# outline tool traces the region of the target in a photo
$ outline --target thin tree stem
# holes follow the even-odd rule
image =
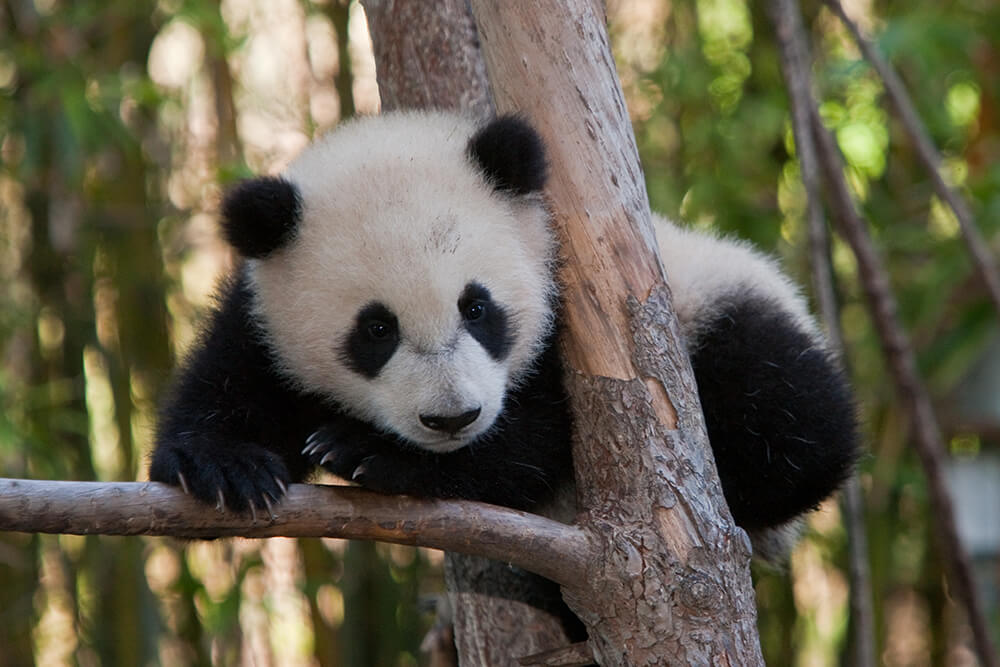
[[[964,605],[973,634],[976,650],[983,666],[996,667],[998,663],[986,621],[979,593],[974,582],[970,558],[958,534],[953,502],[944,476],[945,444],[927,391],[918,374],[911,344],[899,321],[897,304],[891,290],[886,270],[872,243],[865,222],[858,213],[843,174],[843,162],[831,133],[823,125],[817,108],[813,105],[810,109],[811,123],[839,231],[851,246],[857,260],[859,274],[876,330],[880,338],[896,388],[911,417],[914,443],[926,475],[932,510],[944,559],[949,564],[953,589]]]
[[[1000,273],[994,256],[976,224],[970,209],[960,194],[946,184],[941,174],[941,157],[919,116],[903,82],[887,60],[881,55],[872,42],[863,35],[857,23],[850,19],[839,0],[822,0],[846,26],[865,57],[883,81],[887,97],[912,143],[918,158],[929,174],[936,193],[954,212],[966,244],[978,272],[998,313],[1000,313]]]
[[[809,67],[811,60],[807,38],[795,0],[772,0],[768,7],[777,38],[786,85],[788,90],[795,143],[802,181],[807,195],[809,243],[814,290],[831,348],[842,360],[846,359],[830,256],[829,234],[822,204],[820,173],[810,121],[810,107],[814,104]],[[854,664],[858,667],[872,667],[876,664],[874,612],[872,602],[866,531],[861,487],[856,473],[848,481],[843,493],[845,520],[850,543],[849,558],[851,627]]]

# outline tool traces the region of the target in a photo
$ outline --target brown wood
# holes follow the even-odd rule
[[[422,0],[362,0],[372,37],[382,109],[413,108],[462,109],[479,118],[486,118],[493,114],[492,100],[479,47],[476,29],[465,0],[437,0],[433,4]]]
[[[204,511],[206,506],[175,487],[153,482],[77,482],[0,479],[0,530],[44,533],[124,535],[164,535],[194,538],[239,536],[255,538],[272,537],[327,537],[374,540],[477,554],[513,563],[557,581],[576,582],[583,576],[590,551],[587,535],[580,529],[523,512],[470,501],[448,501],[384,495],[353,487],[293,484],[271,516],[251,516],[224,511]]]
[[[531,3],[473,0],[472,4],[497,110],[525,112],[549,145],[552,177],[547,189],[564,250],[565,317],[564,354],[569,366],[568,384],[578,427],[574,456],[581,509],[580,525],[596,534],[599,553],[582,587],[564,586],[564,596],[588,626],[595,654],[604,665],[661,663],[667,659],[676,664],[762,664],[755,624],[756,614],[748,567],[750,549],[746,535],[734,525],[724,501],[707,440],[688,357],[684,354],[658,258],[635,143],[607,39],[601,2],[542,0]]]
[[[528,656],[519,660],[519,665],[540,665],[554,667],[568,667],[588,665],[592,663],[592,657],[588,642],[580,642],[558,649]]]
[[[524,590],[532,584],[507,564],[479,557],[451,553],[446,561],[446,580],[452,605],[457,647],[461,665],[480,666],[517,665],[520,658],[568,645],[568,640],[559,619],[534,607],[519,599]]]

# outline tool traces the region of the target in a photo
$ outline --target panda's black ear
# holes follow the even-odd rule
[[[496,190],[522,195],[540,191],[544,187],[547,176],[547,165],[544,145],[538,133],[521,117],[514,115],[505,115],[496,118],[483,127],[471,138],[467,149],[470,157],[483,171]]]
[[[228,191],[223,200],[221,210],[221,222],[225,239],[244,256],[251,258],[261,258],[281,247],[293,238],[302,213],[302,203],[298,188],[292,183],[280,177],[258,177],[240,182]]]

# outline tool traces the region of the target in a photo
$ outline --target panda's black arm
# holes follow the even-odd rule
[[[303,480],[309,464],[300,453],[305,437],[316,427],[324,410],[317,400],[291,388],[275,372],[273,359],[260,337],[250,312],[250,295],[245,277],[241,274],[222,287],[218,307],[212,314],[208,325],[176,376],[158,419],[156,444],[149,471],[151,480],[182,486],[200,500],[217,505],[221,499],[227,508],[239,511],[252,506],[263,510],[270,501],[279,499],[288,483]]]

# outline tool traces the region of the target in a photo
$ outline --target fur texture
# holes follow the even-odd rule
[[[554,280],[554,242],[542,196],[546,164],[541,140],[523,120],[505,116],[479,129],[461,117],[440,113],[398,113],[350,122],[304,152],[279,179],[256,179],[234,189],[223,209],[226,237],[249,258],[237,276],[223,288],[220,304],[182,370],[161,415],[150,478],[181,486],[200,499],[238,510],[266,508],[316,464],[377,491],[472,499],[535,510],[571,481],[570,423],[553,329],[559,301]],[[796,289],[770,261],[742,244],[686,231],[656,217],[657,235],[694,369],[726,497],[737,521],[755,536],[786,534],[796,518],[828,496],[848,474],[858,451],[855,420],[846,379],[830,357]]]

